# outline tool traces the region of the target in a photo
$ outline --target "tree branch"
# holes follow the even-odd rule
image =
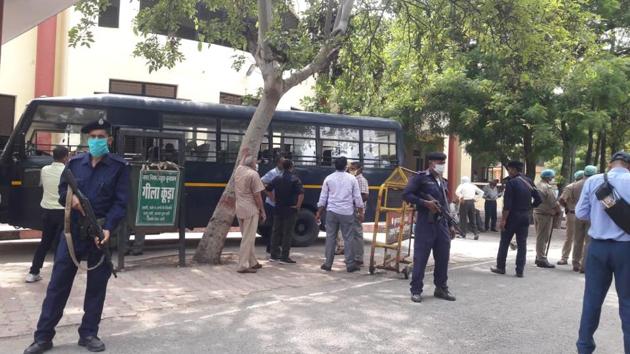
[[[272,53],[266,41],[267,36],[270,30],[273,17],[271,0],[258,0],[258,47],[256,56],[260,56],[261,59],[267,60],[271,60]]]
[[[343,37],[347,31],[350,16],[354,2],[354,0],[345,0],[340,3],[334,28],[329,39],[324,43],[316,55],[310,63],[301,69],[295,72],[283,82],[283,92],[287,92],[293,87],[304,81],[310,76],[324,69],[332,57],[339,49],[339,45]]]

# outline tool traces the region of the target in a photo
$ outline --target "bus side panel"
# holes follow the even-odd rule
[[[186,200],[186,224],[189,228],[206,226],[224,190],[224,186],[230,178],[234,164],[223,164],[211,162],[186,161],[185,166]]]
[[[9,212],[8,214],[9,224],[19,227],[41,230],[42,226],[42,216],[43,210],[40,206],[43,191],[40,185],[40,176],[42,167],[48,165],[52,162],[52,158],[48,156],[32,156],[14,165],[17,172],[12,178],[13,185],[9,194]]]

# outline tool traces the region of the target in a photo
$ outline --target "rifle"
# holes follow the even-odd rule
[[[101,242],[104,238],[103,228],[98,223],[96,216],[89,200],[79,188],[75,177],[72,173],[70,169],[67,168],[63,171],[62,176],[67,183],[69,190],[73,193],[68,193],[66,203],[71,203],[72,194],[76,195],[85,213],[85,217],[88,223],[88,227],[87,228],[94,238]],[[112,274],[117,278],[116,271],[112,262],[111,250],[109,249],[109,245],[103,245],[101,249],[103,253],[103,259],[95,266],[87,270],[94,269],[104,261],[111,270]],[[73,261],[77,263],[72,244],[68,244]],[[66,230],[66,238],[68,238],[69,230]]]
[[[447,209],[433,197],[431,195],[424,193],[420,193],[420,196],[430,201],[435,202],[439,205],[440,209],[440,213],[435,215],[437,215],[439,219],[439,217],[444,217],[449,225],[453,227],[457,233],[461,234],[459,235],[464,235],[463,231],[461,229],[458,224]]]

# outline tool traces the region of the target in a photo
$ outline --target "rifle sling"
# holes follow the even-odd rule
[[[67,244],[70,257],[74,264],[80,269],[85,271],[89,271],[94,269],[98,267],[103,263],[105,259],[104,253],[101,258],[97,264],[91,267],[86,267],[80,264],[80,263],[76,256],[74,245],[71,233],[71,219],[72,199],[74,195],[72,188],[68,185],[66,196],[66,201],[64,219],[64,234]]]

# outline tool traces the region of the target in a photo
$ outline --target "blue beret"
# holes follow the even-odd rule
[[[546,169],[542,171],[540,176],[543,178],[551,178],[555,177],[555,171],[552,169]]]

